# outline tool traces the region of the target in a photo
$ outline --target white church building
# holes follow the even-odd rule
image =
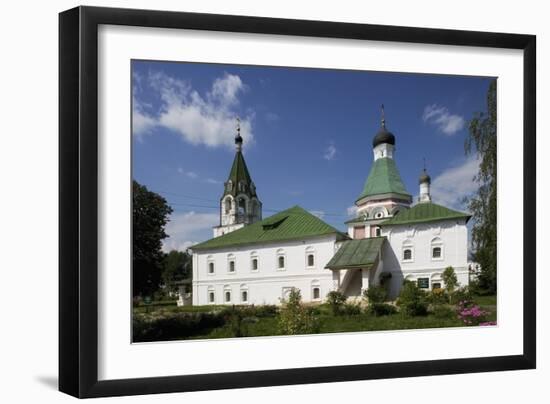
[[[468,242],[467,225],[470,215],[432,203],[430,193],[430,177],[424,169],[419,179],[420,195],[416,204],[402,182],[395,160],[395,136],[388,131],[383,116],[380,129],[373,139],[374,161],[364,187],[356,201],[357,217],[346,222],[347,233],[342,232],[297,205],[262,220],[262,205],[244,159],[239,128],[235,139],[236,153],[220,202],[220,222],[213,230],[213,238],[192,247],[193,260],[192,305],[223,304],[280,304],[292,288],[299,288],[304,302],[322,302],[330,291],[337,290],[352,298],[359,298],[370,285],[382,284],[388,288],[391,297],[397,297],[404,280],[415,281],[420,288],[428,290],[445,286],[441,276],[446,267],[453,266],[460,285],[468,285],[467,246]]]

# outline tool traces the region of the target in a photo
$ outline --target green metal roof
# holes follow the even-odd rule
[[[326,266],[325,268],[332,269],[370,268],[377,260],[380,250],[385,240],[385,237],[377,237],[373,238],[356,239],[344,241],[336,253]]]
[[[467,222],[471,216],[469,214],[453,210],[430,202],[419,203],[409,209],[400,210],[398,214],[395,216],[382,223],[383,226],[390,225],[397,225],[418,223],[450,219],[454,219],[465,218]]]
[[[222,248],[246,244],[269,243],[300,239],[332,234],[336,234],[338,239],[347,239],[346,235],[326,223],[317,217],[297,205],[284,211],[278,213],[263,220],[246,226],[242,228],[193,246],[191,250],[201,250]]]
[[[396,194],[401,195],[408,200],[412,197],[407,191],[402,181],[394,160],[390,158],[385,157],[375,160],[372,166],[362,192],[356,201],[358,201],[366,197],[383,194]]]
[[[230,194],[234,196],[238,193],[242,193],[249,194],[251,197],[256,195],[255,189],[252,185],[252,180],[242,153],[241,151],[237,151],[228,178],[223,196]],[[238,183],[243,182],[246,184],[246,192],[239,191]],[[227,188],[227,184],[230,180],[232,184],[231,190]]]

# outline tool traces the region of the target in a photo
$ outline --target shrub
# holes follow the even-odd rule
[[[180,339],[187,338],[201,333],[208,329],[218,327],[225,324],[225,319],[220,313],[166,313],[161,317],[154,317],[136,314],[133,315],[133,342],[143,342]]]
[[[487,321],[487,317],[490,313],[490,312],[483,310],[471,300],[463,300],[458,303],[456,308],[456,312],[459,318],[464,324],[476,326],[482,324],[486,325]]]
[[[341,307],[340,312],[343,315],[351,316],[361,314],[361,306],[358,304],[350,303],[346,303]]]
[[[409,316],[417,316],[426,315],[428,306],[426,294],[424,291],[417,287],[416,283],[405,281],[397,301],[398,305],[405,314]]]
[[[436,318],[441,319],[450,319],[455,318],[455,312],[451,307],[442,305],[435,305],[433,309],[433,313]]]
[[[253,315],[260,318],[271,317],[275,317],[278,313],[278,307],[274,305],[260,305],[258,306],[251,306]]]
[[[293,288],[289,294],[288,300],[283,302],[283,307],[281,310],[279,318],[279,330],[281,334],[286,335],[306,334],[317,333],[320,329],[320,325],[319,323],[312,314],[301,302],[301,294],[299,289]]]
[[[468,289],[467,285],[456,290],[453,294],[452,299],[452,303],[457,303],[463,301],[471,301],[472,299],[472,295],[469,288]]]
[[[384,287],[380,286],[376,286],[372,285],[367,289],[363,292],[363,296],[367,301],[369,305],[371,304],[382,303],[386,300],[387,296],[387,291]]]
[[[432,304],[433,305],[439,305],[447,303],[449,299],[447,295],[446,290],[441,288],[437,288],[432,290],[432,291],[428,293],[427,298],[428,302]]]
[[[341,314],[342,308],[347,299],[347,297],[342,293],[338,291],[332,291],[327,294],[327,302],[331,309],[333,315],[336,316]]]
[[[371,303],[373,304],[369,304],[368,310],[369,314],[371,314],[377,316],[383,316],[388,315],[395,314],[397,310],[396,309],[395,307],[389,304],[383,303]]]
[[[453,293],[455,289],[458,285],[458,281],[453,267],[449,265],[444,271],[442,275],[442,280],[444,281],[446,290],[447,290],[449,297],[449,302],[451,302],[451,300]]]

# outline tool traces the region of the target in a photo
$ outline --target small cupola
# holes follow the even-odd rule
[[[425,202],[431,202],[430,185],[431,187],[431,178],[427,172],[425,164],[425,158],[424,161],[424,166],[419,178],[419,184],[420,188],[419,201],[420,203]]]
[[[240,130],[240,119],[241,118],[237,117],[237,125],[236,129],[237,133],[236,132],[235,141],[236,149],[239,153],[242,149],[243,138],[241,137]]]
[[[381,144],[389,144],[395,147],[395,137],[392,133],[387,130],[386,125],[384,107],[382,104],[381,109],[381,126],[379,130],[373,139],[373,148],[375,148]]]

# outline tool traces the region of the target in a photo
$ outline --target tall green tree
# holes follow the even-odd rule
[[[172,210],[164,198],[148,189],[144,186],[133,180],[133,296],[140,296],[150,295],[159,287],[163,265],[164,254],[162,250],[162,240],[168,237],[164,230]]]
[[[497,282],[496,262],[497,256],[497,141],[497,91],[496,80],[492,80],[489,86],[487,96],[487,113],[477,112],[469,123],[469,134],[465,143],[465,151],[467,155],[475,153],[479,156],[480,160],[479,172],[474,179],[479,185],[478,191],[468,200],[468,209],[473,214],[472,243],[474,260],[480,264],[480,273],[478,279],[478,287],[484,291],[496,294]]]
[[[174,291],[177,289],[176,282],[186,279],[190,279],[192,275],[192,258],[189,253],[175,250],[173,250],[164,256],[162,276],[162,281],[170,291]]]

